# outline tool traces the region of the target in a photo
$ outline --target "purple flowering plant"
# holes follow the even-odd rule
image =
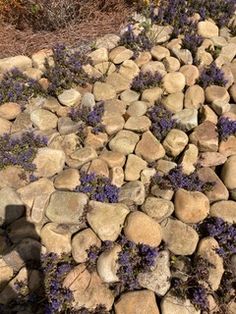
[[[118,201],[119,188],[116,186],[112,184],[110,179],[104,176],[99,176],[94,173],[89,173],[81,172],[80,176],[80,180],[81,184],[74,189],[78,192],[86,193],[89,197],[91,200],[95,200],[100,202],[117,203]]]
[[[236,122],[235,120],[231,120],[227,117],[221,116],[218,121],[217,126],[217,128],[220,140],[227,140],[228,137],[232,135],[236,136]]]
[[[225,79],[223,71],[219,68],[217,66],[214,62],[209,66],[204,68],[200,75],[200,76],[198,80],[198,84],[204,88],[205,88],[211,85],[215,85],[224,86],[227,84],[227,80]]]
[[[1,103],[10,102],[20,102],[24,103],[25,102],[30,98],[39,95],[44,95],[43,89],[42,88],[40,84],[35,80],[22,73],[21,71],[16,68],[15,68],[10,71],[6,72],[3,76],[2,80],[0,82],[0,105]]]
[[[153,73],[149,71],[148,72],[144,72],[140,71],[138,75],[135,77],[134,78],[132,82],[131,89],[132,89],[138,92],[142,92],[141,93],[146,89],[158,86],[160,85],[162,79],[162,75],[158,72]]]

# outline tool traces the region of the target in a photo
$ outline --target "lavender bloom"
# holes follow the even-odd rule
[[[203,38],[199,35],[196,33],[186,33],[182,41],[182,48],[190,50],[194,58],[196,57],[197,49],[202,43],[203,42]]]
[[[158,86],[160,83],[162,79],[162,75],[158,72],[155,72],[154,74],[151,72],[145,72],[140,71],[139,73],[133,80],[131,88],[136,91],[138,92],[142,92],[146,89]]]
[[[220,117],[217,124],[218,134],[219,134],[220,140],[227,140],[228,137],[232,135],[235,135],[236,137],[236,121],[232,120],[231,120],[227,117],[221,116],[223,117]]]
[[[203,286],[199,285],[198,286],[189,288],[188,291],[188,297],[191,301],[191,302],[196,308],[201,310],[202,311],[207,311],[209,307],[209,305],[207,297],[207,290]]]
[[[198,80],[198,84],[204,88],[205,88],[211,85],[215,85],[224,86],[227,84],[227,80],[224,78],[224,74],[222,70],[218,68],[216,64],[214,63],[213,63],[208,67],[204,68],[204,69],[200,75],[200,76]]]

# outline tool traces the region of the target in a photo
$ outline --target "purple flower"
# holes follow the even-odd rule
[[[215,85],[224,86],[227,84],[227,80],[225,79],[223,71],[221,69],[217,67],[217,65],[213,62],[211,65],[203,69],[198,80],[198,84],[204,88],[205,88],[211,85]]]
[[[236,135],[236,121],[232,120],[231,120],[227,117],[221,116],[218,121],[217,125],[218,133],[221,141],[222,140],[227,140],[228,137],[232,135]]]
[[[160,83],[162,79],[162,75],[158,72],[153,73],[151,72],[145,72],[140,71],[139,73],[133,80],[131,88],[136,91],[138,92],[142,92],[146,89],[158,86]]]

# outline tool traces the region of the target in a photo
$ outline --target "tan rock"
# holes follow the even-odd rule
[[[218,120],[218,118],[214,111],[207,105],[203,105],[200,109],[200,111],[202,118],[202,122],[209,121],[216,125]]]
[[[148,130],[151,126],[151,122],[149,118],[145,116],[142,116],[138,117],[129,117],[124,126],[124,128],[128,130],[140,132],[144,132]]]
[[[160,222],[171,215],[173,213],[174,209],[174,205],[171,201],[164,199],[151,196],[148,196],[145,201],[145,202],[142,206],[142,210],[149,216],[154,219]]]
[[[14,272],[14,270],[9,266],[8,266],[6,262],[1,258],[0,261],[0,291],[6,286],[13,276]]]
[[[130,89],[126,89],[128,90],[123,91],[120,96],[120,99],[125,102],[130,103],[138,101],[139,97],[140,97],[140,93],[137,92]]]
[[[181,73],[185,76],[186,81],[186,85],[189,86],[193,86],[196,82],[199,77],[199,71],[197,67],[193,65],[185,65],[181,67],[179,71]]]
[[[209,21],[200,21],[198,24],[198,34],[203,37],[206,38],[211,38],[219,35],[219,30],[217,26],[213,23]]]
[[[87,261],[88,255],[87,250],[89,250],[91,246],[96,245],[94,246],[101,247],[101,242],[99,238],[96,235],[90,228],[87,228],[79,232],[74,236],[73,236],[71,244],[72,248],[72,255],[74,260],[78,263],[83,263]]]
[[[89,167],[89,173],[95,173],[97,175],[102,176],[109,177],[109,173],[108,164],[104,160],[97,158],[98,159],[93,159]]]
[[[148,131],[143,134],[141,139],[138,143],[136,147],[135,152],[136,155],[141,157],[148,162],[152,162],[165,156],[165,150],[161,144],[154,136],[150,131]]]
[[[139,67],[143,67],[141,66],[149,62],[152,58],[151,54],[149,53],[151,52],[145,51],[144,52],[140,52],[138,56],[135,60],[135,62],[138,66]]]
[[[151,54],[153,58],[159,61],[160,61],[165,58],[170,57],[170,53],[168,49],[162,46],[158,45],[159,46],[154,46],[151,50]]]
[[[119,64],[125,61],[125,60],[129,60],[133,55],[133,51],[128,49],[123,46],[119,46],[115,48],[109,53],[109,59],[115,64]]]
[[[127,110],[127,114],[130,116],[137,117],[143,116],[146,112],[147,111],[147,107],[148,107],[146,102],[142,101],[135,101],[131,103]]]
[[[152,168],[148,168],[144,169],[141,173],[140,179],[143,184],[145,185],[149,185],[151,181],[151,179],[156,172],[156,170]]]
[[[157,72],[161,74],[163,77],[166,73],[165,67],[163,63],[158,61],[149,61],[149,62],[145,64],[141,67],[141,71],[144,73],[151,72],[153,74],[155,74]]]
[[[196,58],[200,66],[209,66],[214,60],[211,54],[204,49],[205,48],[200,47],[197,49]]]
[[[233,134],[232,136],[228,136],[230,137],[225,141],[221,141],[219,145],[219,152],[226,157],[228,157],[236,154],[236,138]]]
[[[87,136],[84,142],[85,146],[89,146],[95,149],[95,150],[103,148],[104,146],[108,141],[108,136],[106,133],[100,132],[98,134],[94,134],[92,131],[92,127],[88,127],[87,130]]]
[[[131,85],[132,79],[129,78],[124,76],[119,73],[114,72],[107,76],[106,83],[112,86],[116,93],[119,93],[124,91],[128,89],[130,89]],[[108,99],[113,98],[115,97],[111,97],[109,98],[105,98]]]
[[[107,100],[112,99],[116,97],[116,92],[114,88],[111,84],[100,82],[97,81],[94,85],[93,92],[96,101]]]
[[[221,178],[227,188],[230,190],[236,189],[236,155],[233,155],[229,157],[223,166],[221,173]]]
[[[28,183],[27,182],[22,180],[21,177],[24,173],[24,171],[21,167],[15,166],[9,166],[1,170],[0,171],[0,188],[7,187],[5,186],[11,187],[16,189],[24,186]]]
[[[229,223],[230,223],[234,224],[236,221],[236,202],[231,200],[227,201],[222,201],[216,202],[210,206],[210,216],[217,217],[218,217]]]
[[[122,64],[119,70],[119,73],[125,77],[131,80],[133,80],[135,76],[137,76],[140,70],[139,69],[139,68],[133,60],[125,60]]]
[[[180,112],[183,108],[184,97],[184,93],[182,92],[176,92],[178,93],[173,93],[168,95],[163,101],[164,106],[169,110],[174,113]]]
[[[111,183],[117,186],[117,187],[121,187],[123,185],[124,181],[124,172],[122,167],[120,167],[116,166],[116,167],[111,168],[110,172],[111,178]]]
[[[109,50],[115,48],[117,45],[120,39],[120,37],[114,34],[107,34],[97,39],[95,44],[96,46],[96,48],[105,48]]]
[[[141,158],[133,154],[129,154],[126,162],[125,171],[125,180],[128,181],[135,181],[139,179],[141,171],[147,167],[147,162],[145,161]]]
[[[127,105],[125,102],[118,99],[111,99],[113,100],[108,100],[104,101],[104,109],[105,113],[117,114],[121,115],[125,114]]]
[[[100,48],[93,51],[89,54],[89,56],[91,59],[93,63],[93,65],[95,65],[103,62],[107,62],[108,60],[108,52],[107,48],[103,47],[105,48]]]
[[[79,149],[74,152],[71,154],[70,155],[71,158],[76,161],[76,168],[80,167],[90,161],[96,158],[97,156],[97,154],[94,148],[90,147],[85,147],[80,149]]]
[[[33,111],[32,111],[30,115],[31,120],[36,127],[43,131],[54,128],[58,127],[57,126],[58,119],[56,115],[47,110],[43,109],[37,109]]]
[[[161,243],[162,237],[161,228],[159,224],[153,219],[147,215],[139,211],[137,211],[129,214],[126,220],[124,228],[124,233],[127,238],[131,241],[135,242],[136,244],[141,243],[155,247],[156,247]],[[142,226],[142,228],[139,227]]]
[[[197,146],[198,146],[200,152],[202,152],[213,151],[213,152],[218,150],[218,134],[217,134],[215,125],[211,122],[209,121],[205,121],[194,129],[194,131],[190,134],[189,138],[191,142]]]
[[[22,55],[18,55],[18,56],[3,58],[4,59],[0,59],[0,73],[4,73],[13,69],[16,68],[22,72],[29,68],[32,68],[32,61],[29,57]]]
[[[132,182],[125,183],[121,188],[119,194],[119,202],[121,202],[130,205],[130,204],[133,205],[133,204],[137,205],[141,205],[144,203],[145,197],[145,189],[144,184],[140,181],[130,181]]]
[[[188,65],[188,64],[192,64],[193,62],[193,58],[191,52],[187,49],[182,49],[175,47],[171,49],[172,53],[177,57],[181,64],[182,63]]]
[[[174,202],[175,206],[175,213],[176,217],[182,221],[182,222],[191,224],[192,223],[198,223],[206,218],[209,212],[210,205],[209,202],[208,198],[202,193],[197,191],[187,191],[183,189],[179,189],[175,194],[175,198]]]
[[[221,86],[213,85],[206,87],[205,93],[206,101],[210,103],[213,103],[214,101],[229,102],[230,98],[229,94],[226,88]]]
[[[155,24],[154,23],[150,29],[150,35],[154,36],[154,40],[155,44],[160,44],[165,42],[169,40],[173,31],[173,27],[169,25],[163,26]]]
[[[141,100],[144,101],[148,102],[153,103],[161,98],[162,94],[163,94],[163,90],[159,87],[153,87],[155,88],[150,88],[143,91],[142,95]]]
[[[191,108],[186,108],[176,113],[175,114],[173,117],[184,130],[188,131],[194,128],[198,125],[198,113],[197,109]]]
[[[236,83],[235,83],[230,87],[229,91],[230,95],[234,101],[235,103],[236,101]],[[2,116],[3,117],[1,114],[0,112],[1,117]]]
[[[161,302],[161,308],[162,314],[200,314],[200,310],[197,310],[194,306],[190,301],[189,299],[184,299],[177,296],[173,295],[169,292],[163,298]]]
[[[81,99],[81,95],[80,92],[74,89],[67,89],[69,90],[64,90],[63,93],[59,94],[58,99],[60,102],[62,104],[69,107],[74,107],[72,106],[78,105]]]
[[[78,170],[76,169],[69,168],[64,170],[59,174],[57,175],[54,181],[54,185],[56,189],[67,190],[73,191],[79,184],[80,186],[80,175]]]
[[[162,173],[163,174],[168,174],[170,170],[176,167],[178,165],[174,162],[162,159],[161,159],[157,161],[156,165],[156,169],[157,171]]]
[[[199,157],[199,164],[203,167],[214,167],[219,165],[224,164],[227,159],[227,157],[222,154],[218,152],[204,152],[206,153],[201,153]]]
[[[11,127],[12,127],[12,123],[9,121],[0,117],[0,136],[6,133],[10,133]]]
[[[106,162],[110,168],[117,167],[123,167],[123,166],[125,163],[125,155],[121,153],[117,152],[109,151],[105,151],[99,155],[99,158],[105,161],[107,161]]]
[[[142,291],[137,291],[127,292],[121,295],[120,299],[115,303],[115,313],[118,314],[128,314],[133,313],[138,314],[142,314],[146,313],[151,314],[158,314],[160,313],[157,306],[154,292],[153,292],[149,290],[140,290]]]
[[[172,129],[167,135],[164,140],[163,142],[163,146],[166,151],[167,154],[171,154],[170,155],[175,157],[179,155],[184,149],[188,143],[188,136],[183,131],[176,129]]]
[[[164,64],[167,71],[168,72],[177,72],[180,68],[180,63],[178,59],[174,57],[170,56],[168,57],[167,57],[163,60],[163,64]]]
[[[198,150],[197,146],[193,144],[189,144],[183,155],[182,159],[181,164],[183,171],[185,174],[189,175],[195,171],[195,166],[198,160]]]
[[[178,72],[172,72],[166,74],[163,79],[163,86],[165,90],[169,93],[174,93],[182,91],[184,89],[186,82],[185,76],[182,73]]]
[[[133,152],[138,141],[139,141],[139,137],[138,135],[131,131],[125,130],[120,130],[116,135],[109,143],[109,146],[112,151],[121,153],[125,155],[127,155]]]
[[[186,108],[190,108],[199,109],[201,105],[203,105],[205,100],[205,96],[203,88],[202,88],[198,85],[194,85],[192,86],[191,86],[186,90],[184,102],[184,107]]]
[[[45,64],[46,58],[49,64],[49,65],[53,66],[54,62],[52,57],[53,53],[54,52],[50,49],[41,49],[41,50],[33,54],[31,58],[32,58],[32,61],[33,67],[39,69],[44,72],[45,70]]]
[[[11,120],[15,119],[20,112],[21,112],[21,108],[19,104],[11,102],[7,102],[9,103],[5,103],[1,104],[0,109],[0,117],[7,120]]]

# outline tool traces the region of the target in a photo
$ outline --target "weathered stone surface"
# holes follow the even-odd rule
[[[83,263],[87,260],[88,256],[87,249],[88,251],[90,247],[94,245],[98,247],[102,246],[101,245],[101,241],[96,235],[90,228],[86,228],[75,235],[73,236],[71,244],[72,246],[72,255],[74,260],[78,263]]]
[[[159,87],[153,87],[155,88],[150,88],[143,91],[142,95],[141,100],[144,101],[148,102],[153,103],[161,98],[162,94],[163,94],[163,90]]]
[[[214,111],[207,105],[203,105],[200,109],[200,112],[202,116],[201,122],[209,121],[216,125],[218,120],[218,118]]]
[[[146,113],[147,109],[147,103],[143,101],[135,101],[131,103],[127,110],[127,114],[130,116],[137,117],[143,116]]]
[[[116,92],[112,85],[107,83],[99,82],[97,81],[94,85],[93,89],[93,93],[96,101],[107,100],[112,99],[116,97]]]
[[[125,183],[121,188],[119,194],[119,202],[122,202],[128,204],[132,203],[130,204],[142,205],[145,199],[145,189],[144,184],[140,181],[133,181],[131,182]]]
[[[29,57],[21,55],[16,56],[0,59],[0,73],[3,73],[11,70],[15,68],[16,68],[22,72],[29,68],[32,68],[32,61]]]
[[[164,64],[167,71],[170,72],[177,72],[180,68],[180,63],[178,59],[174,57],[170,56],[171,57],[167,57],[163,60],[163,64]]]
[[[209,212],[210,206],[208,198],[202,193],[197,191],[187,191],[183,189],[179,189],[175,194],[175,201],[174,199],[175,211],[176,217],[182,221],[182,222],[191,224],[192,223],[198,223],[206,218]]]
[[[80,100],[81,100],[81,96],[80,92],[74,89],[67,89],[69,90],[64,90],[63,93],[59,94],[58,99],[62,105],[64,105],[68,107],[72,107],[79,104]]]
[[[170,53],[168,49],[160,45],[156,45],[158,46],[154,46],[151,50],[151,54],[153,57],[155,59],[159,61],[161,61],[161,60],[170,56]]]
[[[133,154],[129,154],[127,158],[125,169],[125,180],[128,181],[135,181],[139,179],[141,171],[147,167],[147,162],[141,158]]]
[[[103,160],[98,158],[93,160],[92,161],[89,167],[88,172],[90,173],[94,173],[99,176],[102,176],[109,177],[109,173],[108,164]]]
[[[210,206],[210,216],[222,218],[223,220],[228,222],[229,223],[235,223],[236,221],[236,202],[231,200],[227,201],[222,201],[216,202]]]
[[[56,128],[58,119],[56,115],[47,110],[43,109],[37,109],[33,111],[32,111],[30,115],[31,120],[36,127],[43,131],[50,129]]]
[[[36,166],[36,169],[34,173],[37,177],[50,177],[63,170],[65,162],[66,156],[65,158],[65,154],[62,150],[58,150],[45,147],[46,148],[39,148],[35,158],[34,158],[33,162]]]
[[[87,127],[87,136],[84,142],[84,143],[85,146],[89,146],[95,149],[95,150],[100,149],[104,147],[108,140],[108,136],[107,134],[103,132],[99,132],[98,134],[94,134],[92,131],[92,127]]]
[[[90,210],[87,214],[87,219],[89,224],[93,230],[99,237],[103,241],[108,240],[115,241],[119,235],[126,217],[130,211],[126,205],[120,203],[112,204],[108,204],[102,203],[95,201],[89,201]]]
[[[227,157],[220,153],[216,152],[204,152],[206,153],[201,153],[199,156],[199,164],[203,167],[212,167],[217,166],[223,164],[224,164],[227,159]]]
[[[151,61],[145,64],[141,67],[141,71],[144,73],[151,72],[153,74],[155,74],[157,72],[161,74],[163,77],[166,73],[165,67],[163,63],[158,61]]]
[[[205,98],[205,96],[203,88],[198,85],[193,85],[188,88],[185,93],[184,106],[186,108],[190,108],[199,109],[202,104],[204,104]]]
[[[171,215],[173,213],[174,209],[174,205],[171,201],[160,198],[159,198],[151,196],[147,197],[144,204],[142,205],[142,209],[146,214],[159,222],[160,222]]]
[[[109,146],[112,151],[121,153],[125,155],[127,155],[133,153],[134,150],[137,143],[139,139],[139,136],[135,133],[131,131],[125,130],[120,130],[116,135],[109,143]]]
[[[182,91],[184,89],[186,82],[185,76],[182,73],[178,72],[172,72],[166,74],[163,79],[163,86],[165,90],[169,93],[174,93]]]
[[[7,102],[9,103],[5,103],[1,104],[0,109],[0,117],[7,120],[12,120],[16,118],[19,113],[20,115],[21,109],[21,108],[19,104],[12,102]]]
[[[230,98],[230,96],[226,88],[221,86],[213,85],[206,87],[205,93],[206,101],[209,103],[213,103],[214,101],[229,102]]]
[[[102,37],[101,37],[96,40],[96,48],[105,48],[109,50],[115,48],[117,45],[120,39],[120,37],[115,34],[107,34]]]
[[[90,147],[85,147],[77,150],[70,155],[70,158],[74,160],[75,162],[75,167],[78,168],[92,160],[96,158],[97,158],[97,154],[94,148]]]
[[[11,187],[16,189],[24,186],[28,183],[27,182],[22,180],[21,177],[24,173],[24,171],[21,167],[17,166],[9,166],[1,170],[0,171],[0,188],[7,187]]]
[[[194,128],[198,125],[198,113],[197,109],[193,108],[186,108],[181,111],[177,112],[173,117],[173,119],[175,119],[184,130],[188,131]]]
[[[174,113],[180,112],[183,108],[184,94],[183,92],[177,92],[175,93],[169,94],[168,96],[164,98],[163,103],[167,109]]]
[[[115,313],[118,314],[128,314],[133,313],[138,314],[142,314],[146,313],[151,314],[158,314],[160,313],[157,306],[155,298],[155,294],[151,291],[147,290],[140,290],[142,291],[137,291],[127,292],[121,295],[120,299],[115,303]]]
[[[196,248],[198,243],[199,237],[197,233],[193,228],[182,222],[171,218],[167,218],[161,222],[162,231],[163,239],[166,244],[168,249],[173,253],[177,255],[192,255],[194,252]],[[185,240],[188,239],[188,241]]]
[[[105,48],[100,48],[93,51],[89,54],[89,56],[91,59],[93,63],[93,65],[99,64],[99,63],[108,61],[108,52],[107,48],[103,47]]]
[[[64,170],[59,174],[57,175],[54,181],[54,185],[56,189],[66,190],[73,191],[79,184],[80,186],[80,175],[78,170],[76,169],[69,168]]]
[[[219,152],[226,157],[228,157],[236,154],[236,138],[233,134],[232,136],[229,136],[227,140],[223,141],[220,142],[219,147]]]
[[[9,121],[0,117],[0,136],[1,136],[6,133],[10,133],[11,127],[12,127],[12,123]]]
[[[208,281],[213,291],[217,290],[220,284],[221,279],[224,272],[223,259],[217,254],[216,249],[219,249],[219,246],[217,242],[214,238],[208,237],[202,239],[199,244],[197,254],[206,259],[209,263],[213,265],[212,267],[209,267],[209,276]]]
[[[205,121],[195,128],[189,137],[191,142],[192,143],[196,145],[199,149],[200,152],[205,152],[212,151],[214,152],[218,150],[218,135],[216,131],[216,127],[215,124],[209,121]]]
[[[109,53],[109,59],[115,64],[119,64],[125,61],[126,60],[130,59],[133,55],[133,51],[128,49],[123,46],[119,46],[115,48]]]
[[[131,79],[120,74],[121,73],[114,72],[107,76],[106,83],[111,85],[116,92],[117,93],[119,93],[124,91],[130,88],[131,86],[132,79]]]
[[[148,130],[151,126],[151,122],[149,118],[145,116],[142,116],[138,117],[130,117],[126,122],[124,126],[125,129],[138,132],[144,132]]]
[[[198,150],[197,146],[193,144],[189,144],[187,148],[184,152],[181,163],[182,168],[184,173],[188,175],[194,172],[195,170],[195,166],[198,160]]]
[[[160,296],[164,296],[169,289],[171,284],[169,279],[171,277],[169,257],[169,252],[167,251],[160,251],[156,259],[155,265],[152,268],[150,272],[144,273],[140,273],[138,276],[138,280],[141,287],[146,288],[150,290],[155,292],[156,294]]]
[[[102,282],[100,278],[96,272],[89,273],[87,269],[85,264],[80,264],[71,270],[64,280],[63,286],[73,291],[73,298],[74,296],[73,307],[79,309],[84,306],[89,309],[95,309],[98,304],[103,304],[107,310],[110,310],[114,301],[114,297],[110,289]]]
[[[124,228],[124,233],[127,238],[131,241],[135,242],[136,244],[141,243],[142,243],[155,247],[157,247],[160,243],[162,239],[161,228],[159,224],[153,219],[147,215],[139,211],[137,211],[129,214],[126,220]]]
[[[185,76],[186,81],[186,85],[189,86],[193,86],[196,82],[199,77],[199,71],[197,67],[193,65],[189,65],[189,64],[181,67],[179,71],[181,73]]]
[[[139,69],[139,68],[133,60],[125,60],[122,64],[119,70],[119,73],[125,77],[131,80],[133,80],[135,76],[137,76],[140,70]]]
[[[0,291],[6,286],[13,276],[14,272],[12,268],[9,266],[8,266],[6,262],[1,258],[0,261]]]
[[[172,53],[177,57],[181,64],[190,65],[193,63],[193,58],[191,52],[187,49],[182,49],[175,47],[171,49]]]
[[[113,184],[117,186],[117,187],[121,187],[123,185],[124,181],[124,172],[122,167],[113,167],[110,172],[111,182]]]
[[[213,23],[209,21],[200,21],[198,24],[198,34],[202,36],[203,37],[207,38],[211,38],[219,35],[219,30],[217,26]]]
[[[178,129],[171,129],[165,138],[163,142],[163,146],[165,149],[167,154],[168,154],[174,157],[178,156],[184,149],[188,143],[188,136],[182,131]]]
[[[107,161],[106,162],[110,168],[119,167],[123,167],[126,159],[124,154],[117,152],[109,151],[105,151],[99,155],[99,158],[105,161]]]
[[[120,99],[125,102],[130,103],[137,101],[138,101],[139,97],[140,97],[140,93],[137,92],[130,89],[126,89],[128,90],[123,91],[120,96]]]
[[[179,298],[178,297],[171,294],[171,292],[169,293],[163,297],[161,304],[161,308],[162,314],[200,314],[200,310],[197,310],[190,301],[189,299],[185,299]]]
[[[227,188],[230,190],[236,189],[236,155],[233,155],[229,157],[223,166],[221,174],[221,178]]]
[[[82,217],[84,208],[87,203],[88,199],[87,195],[83,194],[84,193],[72,192],[60,191],[56,191],[51,195],[49,203],[46,209],[46,216],[53,222],[60,224],[80,224],[80,218]]]
[[[127,103],[121,100],[117,99],[110,99],[112,100],[108,100],[104,101],[104,108],[105,114],[107,113],[123,115],[126,111]]]
[[[139,67],[143,67],[141,66],[149,62],[152,58],[151,54],[149,53],[151,52],[145,51],[142,52],[141,51],[136,59],[135,58],[135,62]]]

